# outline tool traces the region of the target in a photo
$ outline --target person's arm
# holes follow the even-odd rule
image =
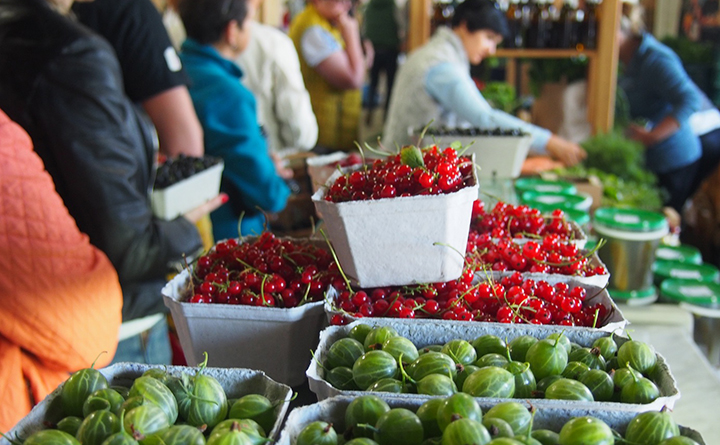
[[[175,157],[180,154],[195,157],[202,157],[204,152],[202,127],[197,117],[187,89],[184,85],[179,85],[149,98],[142,103],[144,109],[154,124],[158,134],[160,152],[170,157]]]
[[[68,204],[81,230],[89,235],[92,243],[104,251],[115,267],[122,283],[165,277],[169,264],[195,252],[203,246],[197,229],[187,218],[179,217],[171,221],[163,221],[154,217],[150,207],[148,178],[154,154],[143,134],[142,125],[131,103],[124,95],[117,61],[111,49],[98,38],[82,39],[72,45],[49,67],[46,83],[37,87],[43,93],[34,95],[34,109],[43,111],[35,116],[43,134],[51,135],[56,153],[62,151],[63,156],[55,156],[63,186],[73,202]]]
[[[652,79],[653,91],[656,96],[661,98],[671,106],[671,112],[654,125],[652,129],[648,130],[637,125],[631,125],[628,130],[629,137],[638,141],[647,147],[651,147],[665,140],[677,132],[683,122],[688,121],[692,113],[699,110],[702,102],[701,96],[682,66],[678,59],[672,59],[664,55],[657,55],[647,60],[646,65],[641,69],[639,79],[646,82]]]
[[[278,56],[274,58],[275,63],[273,88],[274,96],[273,112],[278,122],[281,148],[291,147],[306,150],[312,149],[317,142],[318,134],[318,127],[316,118],[313,112],[309,94],[305,87],[300,69],[299,59],[291,40],[285,39],[277,49]]]
[[[446,109],[452,111],[463,119],[480,128],[520,129],[532,135],[533,139],[531,147],[534,152],[541,153],[547,153],[560,160],[567,165],[572,165],[580,161],[586,155],[578,145],[553,135],[550,131],[523,121],[507,113],[492,108],[490,104],[486,101],[463,67],[449,63],[442,63],[430,69],[427,74],[425,81],[425,88],[430,95]]]
[[[344,13],[337,21],[337,26],[345,43],[345,49],[336,44],[330,34],[318,27],[308,29],[302,39],[301,45],[306,61],[312,61],[311,65],[321,77],[334,87],[343,90],[360,88],[364,80],[366,65],[363,55],[357,23],[355,19]],[[328,55],[323,54],[322,59],[318,61],[311,60],[317,56],[313,52],[317,51],[321,45],[329,49],[332,44],[337,45]]]
[[[284,180],[280,177],[257,124],[254,102],[249,98],[220,84],[216,93],[207,95],[207,101],[201,105],[206,139],[217,142],[213,146],[213,154],[222,157],[225,163],[223,175],[241,193],[244,205],[250,208],[258,207],[269,212],[278,212],[285,207],[290,191]]]

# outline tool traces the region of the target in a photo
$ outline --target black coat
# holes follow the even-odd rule
[[[46,0],[0,0],[0,107],[29,133],[35,146],[66,205],[81,231],[89,235],[90,241],[107,255],[117,270],[124,293],[123,319],[128,320],[165,310],[159,293],[172,264],[180,262],[183,254],[192,255],[202,247],[197,229],[182,216],[172,221],[162,221],[153,217],[149,199],[153,179],[156,136],[150,123],[125,96],[119,64],[109,44],[80,25],[50,9]],[[48,234],[48,242],[52,242],[52,234]]]

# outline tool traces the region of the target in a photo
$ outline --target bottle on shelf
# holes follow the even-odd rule
[[[526,44],[527,48],[548,48],[550,41],[550,31],[552,23],[551,22],[549,6],[547,0],[535,0],[531,12],[531,21]]]
[[[599,15],[599,5],[602,0],[586,0],[585,5],[585,17],[582,35],[582,43],[586,49],[596,49],[597,45],[597,35],[599,27],[599,20],[601,19]]]
[[[579,8],[578,4],[578,0],[565,0],[562,7],[554,29],[555,33],[555,43],[558,48],[569,49],[575,49],[582,50],[584,47],[584,43],[581,38],[581,33],[585,18],[585,14],[584,10]]]
[[[523,15],[522,6],[519,0],[511,0],[506,11],[506,17],[510,31],[510,35],[507,41],[507,46],[511,48],[520,48],[524,47],[525,39],[523,21]]]

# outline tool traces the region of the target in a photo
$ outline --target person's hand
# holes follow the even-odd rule
[[[548,141],[546,148],[548,153],[554,158],[560,161],[567,166],[572,166],[577,164],[586,158],[587,154],[578,144],[568,141],[553,134]]]
[[[293,178],[294,174],[293,170],[285,166],[284,160],[280,156],[275,153],[271,153],[271,158],[275,166],[277,173],[280,177],[284,179],[288,179]]]
[[[630,124],[626,131],[627,137],[633,140],[640,142],[646,148],[655,144],[654,136],[645,127],[635,124]]]
[[[192,210],[188,212],[183,215],[187,220],[194,224],[198,222],[201,218],[210,213],[218,208],[222,205],[228,202],[229,198],[227,194],[221,192],[219,195],[204,203]]]
[[[347,10],[336,17],[334,21],[335,26],[339,29],[344,39],[347,40],[347,36],[351,35],[359,37],[359,26],[357,20],[353,17],[348,14]]]

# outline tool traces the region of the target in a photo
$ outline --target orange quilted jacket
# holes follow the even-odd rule
[[[116,273],[106,256],[90,244],[87,236],[81,233],[55,190],[52,179],[33,150],[31,138],[0,110],[0,431],[6,432],[31,409],[33,401],[38,402],[67,378],[70,372],[89,366],[102,351],[108,351],[97,361],[96,368],[105,365],[112,359],[116,348],[121,320],[122,294]]]

